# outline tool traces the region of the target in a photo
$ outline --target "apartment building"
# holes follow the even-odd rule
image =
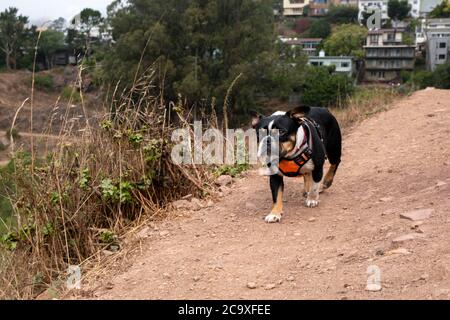
[[[368,32],[367,43],[364,47],[365,51],[365,67],[364,80],[371,82],[400,82],[400,74],[402,70],[413,70],[415,62],[415,46],[403,45],[403,29],[382,29],[380,30],[372,30]]]
[[[427,66],[428,70],[434,71],[438,65],[443,64],[450,62],[450,19],[427,19],[425,30],[427,41],[426,45],[427,49]]]
[[[283,0],[283,15],[287,17],[293,17],[300,16],[304,15],[304,11],[307,6],[309,5],[310,1],[311,0]]]

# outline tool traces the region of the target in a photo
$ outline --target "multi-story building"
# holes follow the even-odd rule
[[[344,74],[350,77],[355,74],[356,66],[354,62],[354,57],[348,56],[326,56],[324,51],[322,49],[319,53],[319,56],[311,57],[308,58],[308,64],[315,66],[335,66],[335,72],[338,73]]]
[[[364,81],[370,81],[385,82],[400,81],[400,72],[403,70],[413,70],[415,62],[415,46],[412,46],[403,44],[403,29],[383,29],[379,30],[372,30],[368,32],[367,42],[365,47],[365,66]]]
[[[349,5],[358,6],[358,0],[310,0],[309,9],[309,15],[312,16],[323,16],[327,14],[329,9],[331,5]]]
[[[310,1],[311,0],[283,0],[283,15],[289,17],[301,16],[305,13],[305,8],[309,5]]]
[[[316,56],[317,54],[317,49],[322,40],[321,38],[293,38],[279,37],[280,41],[286,44],[297,47],[301,48],[304,53],[309,56]]]
[[[388,0],[359,0],[358,7],[359,5],[359,13],[360,21],[362,18],[362,13],[371,9],[379,9],[381,12],[383,22],[388,19]],[[430,8],[432,8],[438,3],[443,0],[408,0],[408,2],[411,6],[411,10],[410,14],[413,18],[417,18],[421,16],[427,12],[431,12]]]
[[[434,71],[438,65],[450,62],[450,19],[428,19],[426,25],[425,30],[427,41],[427,66],[428,70]]]

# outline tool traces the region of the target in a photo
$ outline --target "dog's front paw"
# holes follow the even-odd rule
[[[315,200],[307,199],[305,203],[307,207],[312,208],[314,208],[318,206],[319,204],[319,200]]]
[[[277,223],[281,221],[281,215],[271,214],[269,214],[265,219],[266,222],[269,223]]]

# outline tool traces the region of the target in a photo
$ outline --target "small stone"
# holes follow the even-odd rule
[[[143,228],[137,235],[138,238],[141,239],[145,239],[149,237],[150,231],[150,227],[146,226],[148,227]]]
[[[168,231],[161,231],[160,234],[161,237],[164,237],[169,235],[171,233]]]
[[[227,186],[233,183],[233,178],[229,175],[222,175],[216,180],[216,184],[219,186]]]
[[[209,208],[214,207],[214,202],[211,200],[210,199],[207,203],[206,207]]]
[[[422,209],[420,210],[416,210],[401,214],[400,215],[401,218],[410,220],[414,221],[418,221],[422,220],[429,219],[432,214],[434,211],[434,209]]]
[[[196,198],[193,198],[191,201],[191,210],[196,211],[198,211],[202,209],[203,207],[203,203],[201,202],[202,201]]]
[[[425,273],[426,274],[420,275],[422,276],[418,279],[421,280],[425,280],[426,281],[429,277],[429,275]]]
[[[385,198],[381,198],[380,201],[383,202],[391,202],[393,199],[390,197],[383,197]]]
[[[247,288],[251,289],[255,289],[257,288],[257,284],[254,282],[250,282],[247,284]]]
[[[112,290],[114,287],[114,285],[110,282],[106,284],[105,287],[106,290]]]
[[[394,244],[398,244],[409,241],[413,240],[422,239],[424,238],[424,235],[422,234],[415,233],[413,234],[409,234],[398,237],[392,240],[392,241]]]
[[[231,189],[225,186],[221,186],[219,189],[219,190],[222,195],[222,196],[226,196],[230,194],[231,193]]]
[[[295,281],[295,277],[291,275],[292,276],[287,277],[287,279],[286,280],[290,282],[291,282]]]
[[[437,188],[442,187],[446,185],[447,185],[447,183],[443,181],[439,181],[436,183],[436,187],[439,187]]]
[[[392,250],[388,252],[388,255],[396,255],[394,254],[406,255],[411,254],[411,252],[404,248],[397,248],[399,249]]]
[[[170,279],[171,278],[170,274],[166,273],[164,273],[163,276],[163,278],[168,279]]]
[[[193,279],[194,282],[199,282],[201,278],[199,277],[201,276],[194,276]]]
[[[272,290],[276,288],[276,285],[274,284],[267,284],[264,289],[267,290]]]
[[[191,202],[187,200],[179,200],[172,203],[173,207],[178,210],[191,210],[192,206]]]
[[[315,217],[311,217],[313,218],[308,219],[308,222],[315,222],[317,219]]]
[[[296,233],[293,235],[297,237],[301,236],[301,233]]]
[[[102,251],[103,255],[107,257],[116,254],[113,252],[108,250],[104,250]]]

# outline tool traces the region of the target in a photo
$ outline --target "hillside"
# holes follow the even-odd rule
[[[302,180],[288,179],[285,213],[282,223],[274,225],[265,224],[263,218],[270,210],[271,200],[267,179],[252,171],[233,185],[228,194],[211,207],[195,212],[174,212],[173,219],[147,225],[131,239],[124,255],[106,257],[105,269],[96,269],[87,276],[82,291],[68,297],[102,299],[375,299],[450,299],[450,249],[450,219],[448,215],[450,207],[450,148],[448,140],[450,133],[450,91],[426,89],[398,102],[387,111],[363,122],[348,132],[344,139],[344,159],[333,187],[322,195],[319,208],[309,209],[303,205]],[[381,272],[382,291],[374,292],[366,291],[370,266],[377,266]],[[428,216],[416,221],[400,218],[402,214],[426,208]]]

